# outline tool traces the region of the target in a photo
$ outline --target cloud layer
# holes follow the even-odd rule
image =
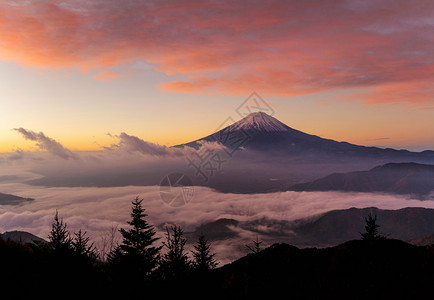
[[[0,58],[17,62],[22,65],[47,69],[75,68],[83,71],[98,70],[97,80],[112,80],[121,76],[109,69],[124,63],[140,61],[153,65],[156,71],[163,72],[169,76],[169,81],[159,86],[163,90],[172,92],[246,94],[254,87],[265,94],[292,95],[312,93],[333,89],[351,89],[351,95],[343,95],[343,100],[381,103],[432,104],[434,68],[434,24],[432,20],[433,2],[421,0],[413,1],[376,1],[340,0],[331,2],[317,1],[163,1],[105,1],[101,0],[81,1],[59,1],[27,0],[23,1],[10,1],[0,4]]]
[[[308,193],[288,192],[261,194],[223,194],[204,187],[195,187],[194,198],[187,204],[179,208],[168,207],[160,198],[158,186],[139,187],[135,186],[102,188],[52,188],[28,186],[24,184],[6,183],[0,185],[2,192],[35,198],[33,202],[17,206],[0,206],[0,232],[12,230],[21,230],[28,231],[44,238],[48,235],[56,209],[73,232],[81,228],[87,231],[97,244],[102,242],[102,238],[114,227],[125,227],[130,214],[131,202],[136,196],[144,199],[143,204],[146,209],[150,223],[158,227],[158,236],[164,238],[164,230],[162,226],[175,223],[182,226],[186,232],[192,231],[202,224],[222,218],[230,218],[246,222],[258,220],[270,220],[260,230],[263,234],[273,230],[272,226],[280,221],[291,221],[316,215],[334,209],[343,209],[353,207],[363,208],[373,206],[384,209],[397,209],[405,207],[423,207],[434,208],[434,201],[419,201],[396,196],[359,193],[316,192]],[[256,237],[256,232],[234,228],[240,235],[236,240],[224,240],[213,243],[221,262],[228,262],[245,254],[244,244],[249,242]],[[272,238],[265,235],[262,238],[272,242]]]

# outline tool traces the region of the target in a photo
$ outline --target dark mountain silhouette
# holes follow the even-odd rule
[[[384,165],[376,167],[368,171],[361,171],[345,173],[336,173],[314,181],[300,184],[293,185],[289,190],[300,191],[329,191],[333,190],[340,191],[373,192],[378,192],[398,194],[407,194],[423,198],[428,196],[434,189],[434,165],[411,163],[389,163]]]
[[[31,201],[35,199],[29,198],[25,198],[10,194],[0,193],[0,205],[16,205],[21,203]]]
[[[42,242],[46,242],[45,240],[39,237],[28,232],[22,231],[11,231],[9,232],[5,232],[1,234],[0,235],[0,239],[4,239],[2,240],[7,241],[9,240],[18,243],[22,243],[24,244],[29,243]]]
[[[425,292],[430,294],[434,280],[434,247],[417,247],[399,240],[382,240],[371,242],[353,240],[331,248],[319,249],[314,248],[300,249],[287,244],[276,244],[256,254],[250,254],[215,271],[210,278],[200,280],[204,291],[211,290],[216,298],[224,299],[228,297],[235,299],[262,299],[280,298],[284,295],[292,299],[411,299],[423,297]]]

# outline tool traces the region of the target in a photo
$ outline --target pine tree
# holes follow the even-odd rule
[[[379,236],[378,229],[380,226],[376,223],[377,219],[376,215],[373,216],[370,212],[367,217],[365,219],[365,228],[366,232],[361,234],[362,236],[362,240],[371,241],[378,240],[382,238],[384,237],[380,235]]]
[[[151,246],[159,239],[155,237],[156,232],[153,226],[148,224],[146,220],[147,215],[141,204],[143,200],[136,197],[132,203],[131,220],[132,221],[126,222],[132,227],[128,230],[121,228],[120,232],[123,238],[121,245],[115,248],[108,257],[109,261],[113,264],[119,264],[114,268],[119,269],[123,269],[123,271],[130,272],[132,276],[142,277],[147,275],[156,267],[159,257],[160,247]]]
[[[184,248],[187,240],[183,236],[183,230],[178,226],[175,225],[170,227],[170,231],[166,226],[166,242],[163,242],[163,245],[167,250],[166,254],[163,256],[160,267],[160,271],[163,278],[168,279],[172,279],[177,278],[189,270],[190,266],[190,262]]]
[[[211,252],[210,245],[205,237],[205,235],[201,234],[198,239],[197,243],[194,247],[196,251],[192,251],[192,252],[194,259],[194,267],[196,270],[203,271],[214,269],[218,264],[218,262],[214,259],[215,253],[209,253]]]
[[[72,248],[75,254],[80,257],[85,259],[86,260],[90,263],[94,263],[96,260],[98,255],[97,254],[95,246],[94,248],[94,243],[89,244],[89,237],[86,236],[86,231],[84,232],[80,229],[78,232],[74,233],[75,237],[72,241]]]
[[[58,253],[64,253],[70,251],[72,246],[72,241],[69,233],[67,230],[67,225],[63,223],[63,219],[59,220],[57,209],[56,211],[54,219],[50,233],[48,237],[49,241],[48,245],[50,249]]]

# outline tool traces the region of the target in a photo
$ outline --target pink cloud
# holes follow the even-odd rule
[[[433,104],[434,87],[431,80],[422,79],[419,81],[395,82],[382,84],[383,85],[375,85],[368,88],[358,89],[351,95],[342,95],[339,100],[348,101],[360,101],[369,104],[378,104],[391,103],[399,105],[419,106],[423,109],[430,109],[432,108],[422,105],[430,103]]]
[[[424,86],[433,80],[434,74],[434,24],[431,13],[434,9],[433,1],[369,1],[343,0],[330,2],[318,1],[299,2],[287,1],[248,2],[208,1],[107,1],[97,0],[69,2],[32,0],[0,5],[0,58],[39,68],[76,68],[86,72],[92,68],[101,72],[93,78],[100,80],[111,80],[119,76],[106,69],[127,62],[141,60],[156,65],[155,70],[171,75],[178,74],[177,78],[159,86],[164,91],[207,94],[211,93],[246,94],[255,89],[267,94],[284,95],[296,95],[342,88],[365,88],[368,93],[366,103],[388,102],[399,103],[414,103],[425,106],[433,101],[432,91],[412,83],[419,82]],[[406,89],[398,89],[401,84]]]

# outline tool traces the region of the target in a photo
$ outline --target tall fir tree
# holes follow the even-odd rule
[[[57,253],[64,253],[70,251],[72,248],[72,240],[69,233],[67,229],[67,224],[63,223],[63,219],[59,220],[58,211],[56,210],[54,221],[52,224],[51,230],[48,239],[49,239],[48,246],[51,250]]]
[[[143,277],[149,274],[157,265],[159,258],[159,252],[161,247],[152,246],[159,238],[155,237],[156,233],[154,227],[146,221],[147,214],[145,214],[145,210],[142,206],[143,199],[136,198],[132,201],[131,221],[126,222],[131,226],[128,230],[121,228],[120,232],[122,236],[122,243],[111,252],[108,258],[111,263],[116,265],[117,269],[122,269],[122,272],[130,272],[130,276]]]
[[[193,264],[195,269],[199,271],[205,271],[215,269],[218,264],[215,258],[215,253],[211,253],[211,246],[206,239],[205,235],[201,234],[198,239],[197,243],[194,247],[196,251],[192,251],[194,262]]]
[[[90,263],[92,263],[96,262],[98,256],[97,253],[96,249],[93,242],[89,245],[89,238],[90,237],[86,236],[86,231],[83,232],[80,228],[79,231],[73,234],[75,235],[75,236],[71,243],[74,254]]]
[[[185,274],[189,270],[191,265],[184,247],[187,241],[184,237],[182,227],[174,225],[170,227],[170,229],[166,227],[166,240],[163,244],[167,251],[164,255],[161,261],[160,268],[160,273],[164,279],[176,279]]]

